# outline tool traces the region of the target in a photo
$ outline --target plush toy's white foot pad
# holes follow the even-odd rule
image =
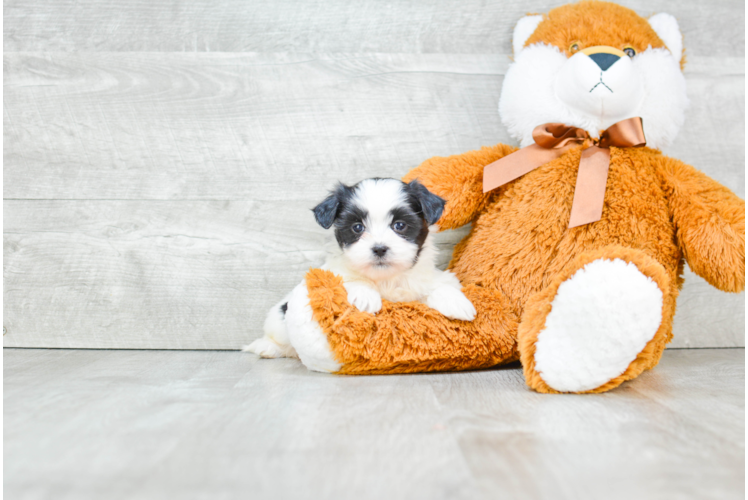
[[[594,389],[621,375],[657,332],[662,320],[663,294],[657,284],[639,271],[637,267],[620,259],[608,260],[598,259],[585,266],[560,285],[552,304],[552,309],[546,318],[545,327],[539,334],[536,343],[535,368],[549,387],[562,392],[578,392]]]
[[[291,292],[285,317],[289,336],[292,345],[303,364],[310,370],[324,372],[337,372],[342,365],[334,359],[326,336],[314,319],[307,294],[307,287],[304,281]]]

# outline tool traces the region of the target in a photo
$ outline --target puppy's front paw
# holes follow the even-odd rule
[[[430,307],[438,311],[448,318],[467,321],[471,321],[475,318],[476,312],[475,307],[460,290],[450,286],[441,286],[437,288],[427,297],[426,304]]]
[[[382,298],[378,291],[363,283],[352,282],[343,284],[348,293],[348,301],[358,309],[363,312],[366,312],[374,314],[380,311],[382,306]]]

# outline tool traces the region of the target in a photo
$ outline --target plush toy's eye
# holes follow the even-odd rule
[[[579,42],[573,42],[569,47],[569,52],[574,53],[580,50]]]
[[[636,50],[633,48],[629,46],[627,46],[623,48],[623,52],[627,55],[632,58],[636,55]]]
[[[351,228],[353,232],[359,234],[363,232],[365,228],[364,229],[364,225],[360,223],[355,223]]]
[[[407,226],[405,222],[399,221],[398,221],[393,224],[393,229],[397,232],[401,232],[405,230]]]

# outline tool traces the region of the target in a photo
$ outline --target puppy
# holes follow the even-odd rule
[[[376,313],[382,308],[382,299],[400,302],[419,301],[453,319],[472,321],[476,313],[474,306],[462,293],[460,281],[450,272],[438,270],[435,266],[436,249],[432,241],[430,226],[440,218],[445,204],[444,200],[430,192],[416,180],[407,184],[395,179],[374,178],[364,180],[353,186],[339,185],[328,197],[313,209],[316,221],[326,230],[333,226],[337,245],[332,245],[326,262],[322,267],[342,277],[351,304],[363,312]],[[290,294],[270,309],[264,325],[264,336],[243,349],[268,358],[297,356],[290,344],[285,319]]]

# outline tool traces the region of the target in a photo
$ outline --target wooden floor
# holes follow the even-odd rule
[[[607,394],[591,396],[557,396],[532,393],[525,387],[519,365],[478,372],[397,376],[347,377],[311,373],[294,360],[258,360],[253,355],[224,351],[124,351],[4,349],[4,492],[7,499],[28,499],[303,498],[451,499],[506,498],[593,499],[744,498],[744,349],[667,350],[658,368]]]

